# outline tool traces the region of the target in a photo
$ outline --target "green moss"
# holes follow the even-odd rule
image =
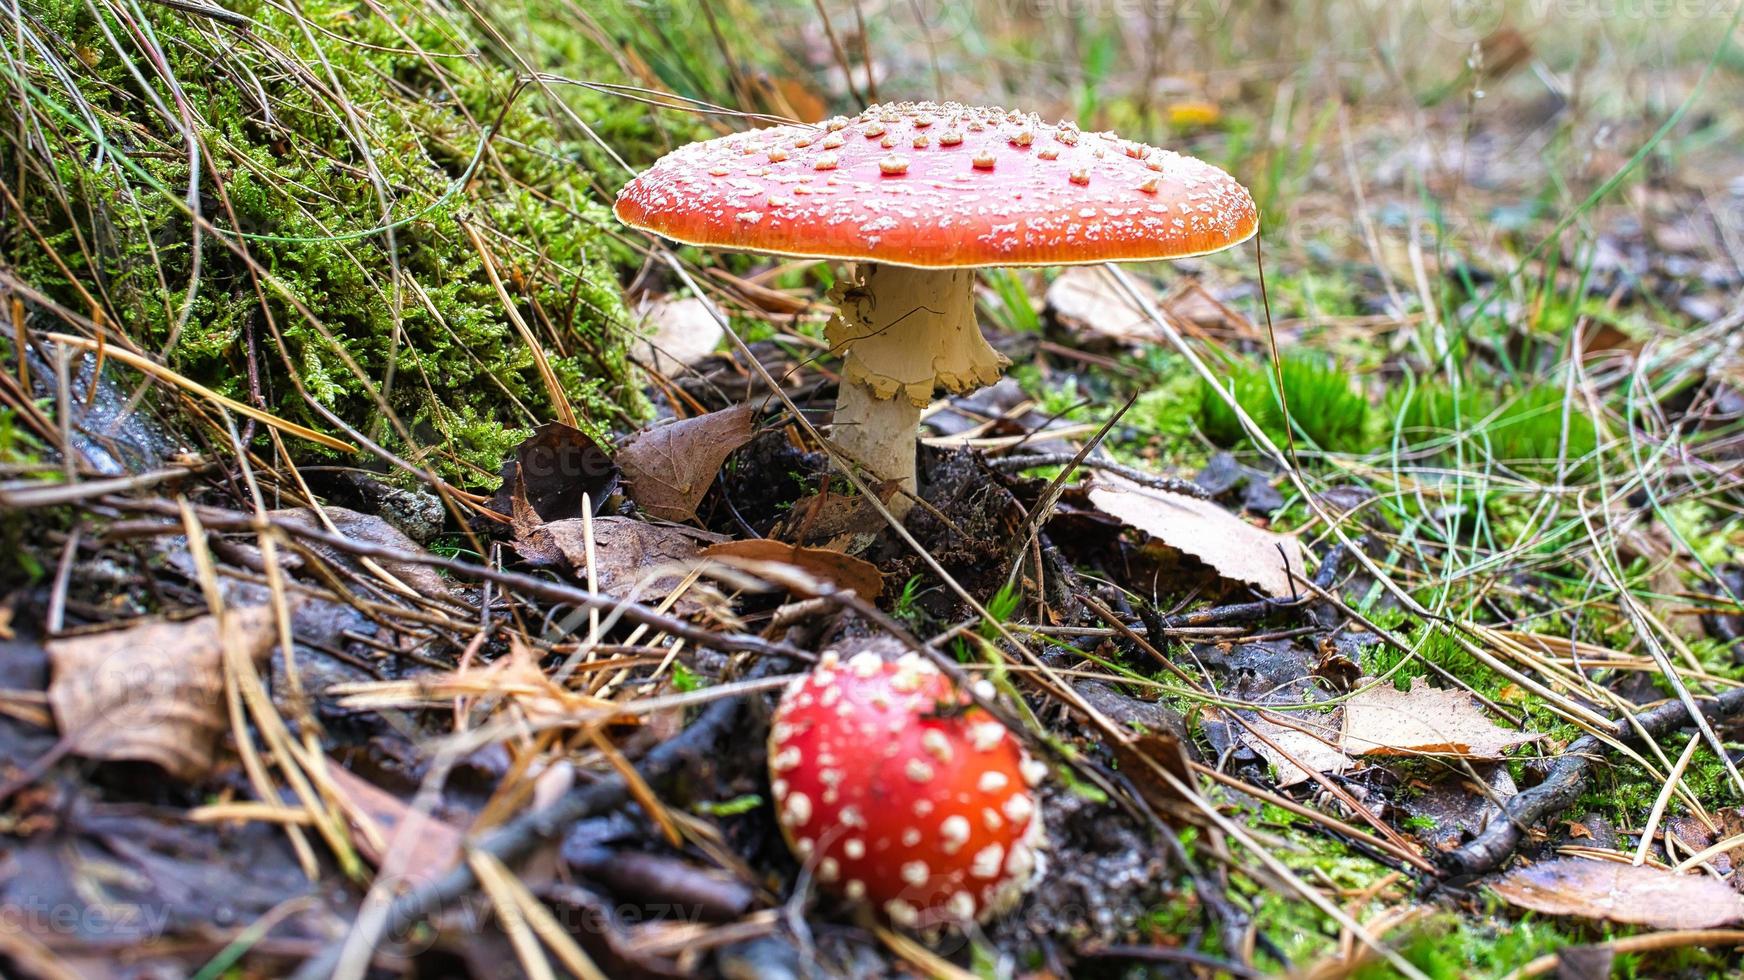
[[[372,7],[328,0],[290,8],[252,0],[228,5],[255,22],[246,30],[153,6],[149,39],[140,41],[78,0],[46,0],[36,8],[50,52],[30,51],[22,75],[0,74],[11,103],[34,121],[0,123],[0,154],[26,161],[26,211],[42,237],[13,232],[0,239],[0,256],[28,282],[75,311],[101,316],[178,371],[233,397],[249,401],[248,350],[254,345],[266,408],[322,431],[336,430],[299,392],[385,447],[466,483],[488,483],[498,463],[531,426],[558,414],[532,351],[492,283],[473,235],[487,248],[511,298],[582,422],[600,430],[644,410],[624,353],[629,334],[606,201],[626,174],[574,122],[577,117],[631,159],[650,160],[664,144],[639,105],[579,88],[516,90],[521,63],[568,75],[613,81],[611,62],[562,3],[485,6],[487,26],[460,9],[398,0]],[[198,143],[197,204],[210,229],[198,237],[184,201],[190,180],[189,133]],[[16,144],[24,132],[40,132],[47,143]],[[301,459],[329,455],[317,446],[299,446]],[[380,407],[385,402],[404,429],[398,433]],[[243,250],[272,280],[252,275]],[[94,310],[72,279],[97,295]]]
[[[1424,624],[1419,626],[1404,639],[1416,654],[1408,654],[1386,643],[1377,643],[1366,650],[1363,657],[1364,672],[1370,676],[1390,675],[1396,687],[1401,690],[1409,689],[1411,678],[1441,676],[1425,664],[1433,664],[1472,685],[1475,690],[1490,696],[1497,694],[1506,683],[1506,679],[1494,673],[1455,640],[1436,626]]]
[[[1241,361],[1227,366],[1230,389],[1235,399],[1278,446],[1287,440],[1285,403],[1288,407],[1288,421],[1301,439],[1330,452],[1360,452],[1370,448],[1365,430],[1369,407],[1362,394],[1354,387],[1346,371],[1328,359],[1309,352],[1285,353],[1275,373],[1270,363]],[[1208,438],[1221,445],[1232,446],[1245,442],[1245,433],[1230,405],[1205,383],[1201,389],[1200,422]],[[1280,377],[1284,399],[1278,397]]]
[[[1577,480],[1591,472],[1598,441],[1596,425],[1580,401],[1565,406],[1565,392],[1561,385],[1545,384],[1527,388],[1505,406],[1485,431],[1494,459],[1520,472],[1547,479],[1556,473],[1558,459],[1566,460],[1570,474]]]

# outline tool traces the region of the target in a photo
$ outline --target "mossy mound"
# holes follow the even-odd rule
[[[565,398],[582,424],[602,429],[643,409],[624,354],[630,332],[613,261],[628,262],[604,203],[627,176],[587,131],[636,160],[657,156],[662,137],[639,104],[579,87],[519,83],[535,70],[593,81],[616,81],[612,60],[590,42],[582,8],[552,0],[490,6],[394,0],[370,4],[324,0],[296,5],[230,0],[231,18],[159,6],[44,0],[0,30],[16,61],[1,66],[0,155],[25,218],[0,228],[0,259],[31,287],[120,333],[176,370],[236,398],[250,401],[249,350],[254,349],[261,399],[272,412],[326,432],[337,428],[311,401],[386,448],[463,484],[489,483],[500,460],[535,423],[561,415]],[[325,449],[299,443],[299,459],[320,459]]]

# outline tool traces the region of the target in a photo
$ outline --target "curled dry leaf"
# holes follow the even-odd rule
[[[639,342],[638,349],[652,368],[662,374],[675,375],[685,368],[696,364],[711,354],[726,335],[704,300],[693,296],[670,296],[652,300],[643,311],[644,339]]]
[[[1489,719],[1466,692],[1429,687],[1424,677],[1415,677],[1409,690],[1401,692],[1389,683],[1380,683],[1350,698],[1345,704],[1345,751],[1354,755],[1428,755],[1483,759],[1502,759],[1506,750],[1544,737],[1541,733],[1515,731],[1499,726]]]
[[[828,550],[855,553],[867,547],[887,527],[884,520],[866,496],[825,492],[804,497],[795,502],[787,517],[772,531],[770,536],[802,545],[822,547]],[[875,489],[880,501],[888,502],[900,486],[894,481],[889,481]]]
[[[564,423],[551,422],[540,426],[517,448],[515,458],[504,462],[501,471],[503,483],[489,505],[499,513],[510,514],[513,508],[512,497],[519,493],[542,522],[580,517],[583,497],[587,495],[596,514],[618,485],[621,473],[609,454],[585,433]]]
[[[722,536],[692,528],[646,522],[624,517],[602,517],[593,519],[595,586],[599,593],[620,599],[635,594],[637,602],[658,603],[683,581],[682,566],[700,558],[704,546],[725,540]],[[553,522],[529,529],[512,547],[525,560],[534,565],[556,565],[583,579],[587,575],[586,521],[578,518]],[[675,608],[681,616],[702,610],[703,604],[689,598],[681,598]]]
[[[380,546],[410,555],[422,553],[424,549],[403,532],[380,517],[335,506],[325,506],[323,512],[339,535],[351,540]],[[436,570],[427,565],[384,558],[376,561],[383,570],[420,595],[430,599],[446,598],[449,593],[448,583]],[[327,532],[327,527],[313,510],[302,508],[288,508],[269,512],[269,516],[278,523],[292,525],[319,532]],[[317,542],[310,542],[307,546],[335,565],[354,570],[362,567],[355,557]]]
[[[725,557],[786,564],[797,568],[815,578],[827,581],[838,589],[851,589],[860,597],[869,601],[875,600],[883,590],[883,575],[875,566],[863,560],[837,551],[793,545],[769,539],[749,539],[723,542],[712,545],[703,551],[704,557],[719,558]]]
[[[1066,269],[1050,285],[1046,293],[1047,309],[1057,322],[1082,337],[1103,339],[1120,345],[1161,344],[1164,340],[1162,333],[1143,311],[1096,266],[1080,266]],[[1159,308],[1162,300],[1146,284],[1135,282],[1135,286]]]
[[[1340,739],[1337,710],[1325,715],[1294,712],[1283,715],[1289,723],[1283,724],[1243,713],[1241,740],[1273,766],[1278,787],[1288,787],[1309,780],[1312,773],[1340,774],[1350,768],[1352,761],[1340,747]]]
[[[74,754],[100,760],[135,760],[155,763],[177,779],[194,781],[213,771],[220,735],[229,725],[223,666],[224,642],[234,644],[257,663],[264,660],[278,638],[271,607],[262,606],[230,610],[222,636],[217,618],[209,615],[181,622],[150,622],[111,632],[47,641],[52,678],[46,693],[59,730],[70,740]]]
[[[1708,929],[1735,923],[1744,917],[1744,899],[1724,882],[1699,874],[1679,874],[1657,868],[1581,858],[1559,858],[1511,871],[1489,886],[1501,897],[1515,906],[1544,913],[1643,925],[1660,929]]]
[[[405,801],[365,780],[336,763],[328,762],[325,775],[338,795],[360,851],[370,862],[379,866],[398,833],[407,833],[411,848],[404,865],[430,875],[441,874],[459,861],[464,835],[459,828],[432,814],[415,812]]]
[[[1281,598],[1293,596],[1297,592],[1289,573],[1303,574],[1300,546],[1295,538],[1256,527],[1211,502],[1145,487],[1111,474],[1099,474],[1088,493],[1090,502],[1099,510],[1147,534],[1163,546],[1199,560],[1225,578],[1252,586],[1268,595]]]
[[[689,419],[653,426],[629,438],[618,455],[627,483],[627,493],[638,506],[654,516],[673,521],[693,520],[701,501],[729,455],[753,437],[753,413],[750,405],[741,405]]]
[[[1112,743],[1112,748],[1121,770],[1157,814],[1178,823],[1201,822],[1200,817],[1177,787],[1157,771],[1157,767],[1174,776],[1179,785],[1190,789],[1195,786],[1184,744],[1175,733],[1168,731],[1155,731],[1132,735],[1129,739]]]

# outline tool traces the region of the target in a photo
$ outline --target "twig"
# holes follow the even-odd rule
[[[1192,480],[1160,476],[1112,461],[1088,457],[1079,460],[1071,453],[1038,453],[992,459],[987,461],[990,468],[1000,471],[1015,471],[1044,466],[1070,465],[1112,473],[1149,488],[1204,499],[1211,499],[1213,494]]]
[[[252,19],[244,15],[213,4],[194,2],[190,0],[152,0],[150,1],[177,11],[205,17],[221,22],[241,27],[250,27],[254,23]]]
[[[110,494],[147,489],[168,482],[173,482],[216,468],[210,466],[192,467],[172,467],[124,476],[64,483],[46,484],[33,483],[21,486],[0,487],[0,506],[17,510],[75,504],[87,499]]]
[[[1604,744],[1596,735],[1586,735],[1569,745],[1543,782],[1514,796],[1504,806],[1502,816],[1491,821],[1474,839],[1442,856],[1441,861],[1453,874],[1482,875],[1501,866],[1520,844],[1528,827],[1574,803],[1584,790],[1589,769],[1603,754]],[[1639,743],[1643,736],[1660,737],[1688,722],[1689,714],[1681,701],[1672,700],[1613,724],[1610,736],[1621,743]],[[1744,711],[1744,687],[1727,691],[1714,699],[1697,701],[1705,717],[1718,722]]]
[[[484,835],[471,849],[508,863],[521,859],[541,843],[556,839],[577,821],[621,806],[630,796],[623,777],[613,774],[570,792],[546,808],[527,813]],[[742,703],[735,697],[715,701],[685,730],[650,750],[635,769],[649,783],[663,783],[689,761],[704,756],[735,724]],[[396,898],[388,908],[376,936],[367,937],[372,948],[381,934],[401,933],[472,890],[476,880],[471,867],[462,863],[441,876]],[[333,944],[323,953],[305,962],[293,976],[293,980],[324,980],[334,972],[345,944]],[[777,671],[787,666],[782,660],[760,660],[751,673]]]
[[[1256,978],[1264,975],[1253,969],[1219,957],[1189,949],[1163,946],[1120,945],[1087,946],[1078,951],[1084,958],[1134,960],[1142,962],[1183,964],[1205,968],[1215,973],[1223,973],[1240,978]]]
[[[746,634],[716,632],[638,604],[550,580],[519,573],[501,571],[476,564],[420,552],[408,552],[319,531],[293,523],[270,520],[266,522],[292,538],[321,544],[356,556],[431,566],[463,578],[484,580],[545,600],[617,612],[622,618],[721,652],[744,652],[812,660],[814,655],[791,645]],[[249,531],[256,529],[256,519],[239,513],[200,507],[199,517],[207,530]],[[168,502],[109,497],[102,502],[118,509],[164,513]],[[177,528],[165,525],[164,534],[178,533]]]

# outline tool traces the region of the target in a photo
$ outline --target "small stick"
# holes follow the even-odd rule
[[[572,791],[545,808],[526,813],[483,836],[471,849],[507,863],[520,859],[542,842],[556,839],[577,821],[619,807],[629,799],[628,786],[622,777],[614,773]],[[687,729],[650,750],[635,768],[642,778],[651,783],[663,782],[690,760],[703,756],[737,721],[742,702],[737,698],[724,698],[711,704]],[[463,862],[441,876],[395,898],[378,924],[380,932],[364,938],[372,949],[382,934],[400,933],[468,893],[477,881],[472,868]],[[348,943],[334,943],[319,955],[304,962],[292,980],[325,980],[333,974]],[[781,663],[779,659],[762,660],[752,669],[774,672]]]
[[[1070,465],[1112,473],[1149,488],[1204,499],[1211,499],[1212,494],[1203,487],[1190,480],[1160,476],[1112,461],[1089,457],[1078,459],[1071,453],[1038,453],[992,459],[987,461],[990,468],[1003,472],[1020,470],[1043,466]]]
[[[1499,868],[1522,842],[1527,828],[1574,803],[1584,790],[1591,765],[1603,755],[1604,743],[1595,735],[1586,735],[1569,745],[1543,782],[1507,800],[1502,816],[1492,820],[1474,839],[1442,856],[1441,861],[1453,874],[1480,875]],[[1610,736],[1624,743],[1639,743],[1645,737],[1659,737],[1687,723],[1690,715],[1681,701],[1672,700],[1614,723]],[[1711,699],[1697,701],[1704,716],[1715,721],[1723,720],[1744,711],[1744,688],[1737,688]]]

